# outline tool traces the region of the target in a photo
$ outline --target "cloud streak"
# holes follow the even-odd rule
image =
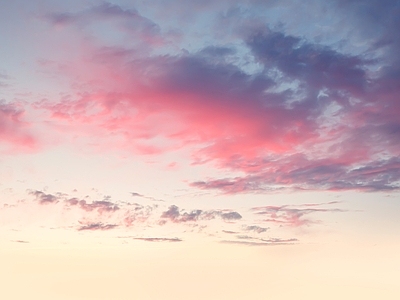
[[[301,208],[293,206],[284,205],[282,206],[272,206],[256,207],[252,208],[253,212],[258,215],[262,215],[267,218],[262,221],[293,227],[310,226],[308,225],[318,223],[321,221],[315,221],[305,217],[306,215],[323,212],[343,212],[345,211],[340,209],[334,208]]]
[[[182,240],[178,238],[166,238],[154,237],[151,237],[147,238],[133,238],[134,240],[138,240],[150,242],[181,242]]]
[[[115,224],[111,224],[95,223],[89,223],[84,225],[83,225],[78,228],[78,231],[94,231],[101,230],[101,231],[114,229],[115,228],[119,225]]]

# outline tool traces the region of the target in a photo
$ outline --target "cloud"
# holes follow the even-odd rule
[[[157,207],[156,205],[150,206],[145,206],[138,204],[136,204],[134,209],[127,209],[123,217],[123,222],[126,227],[130,227],[134,225],[134,224],[138,224],[143,223],[149,219],[153,213],[153,212]]]
[[[182,209],[175,205],[171,205],[167,208],[163,205],[143,205],[138,203],[122,202],[117,203],[113,201],[111,196],[104,196],[104,200],[92,201],[83,200],[77,197],[71,197],[67,194],[58,192],[53,194],[35,190],[29,190],[29,194],[35,197],[35,202],[41,205],[45,205],[49,204],[56,205],[62,208],[59,212],[62,216],[62,220],[67,223],[66,227],[77,222],[82,225],[76,229],[79,231],[88,230],[105,230],[112,229],[117,227],[129,229],[141,228],[159,226],[165,225],[168,221],[177,224],[196,227],[203,229],[207,226],[198,223],[208,222],[213,219],[218,218],[223,221],[231,223],[241,219],[242,217],[239,213],[228,209],[222,210],[208,210],[204,211],[198,209],[189,211]]]
[[[302,42],[300,38],[287,35],[281,32],[275,32],[268,29],[260,32],[253,32],[247,39],[247,43],[257,59],[267,68],[277,68],[290,78],[299,80],[307,84],[308,92],[318,91],[324,88],[331,90],[339,90],[348,91],[355,95],[362,95],[367,82],[366,77],[365,67],[369,62],[360,57],[342,54],[327,47]]]
[[[233,221],[241,219],[243,217],[237,212],[232,211],[228,211],[208,210],[210,211],[195,210],[188,212],[178,209],[180,208],[172,204],[169,209],[161,214],[161,219],[168,219],[175,223],[181,223],[192,222],[200,220],[208,220],[216,218],[214,217],[219,217],[223,220],[228,221]]]
[[[161,218],[168,219],[175,223],[180,223],[185,222],[196,221],[202,213],[202,211],[200,210],[196,210],[189,212],[190,213],[186,212],[181,213],[181,212],[177,206],[173,205],[169,207],[169,209],[161,214]]]
[[[274,238],[272,238],[266,239],[254,237],[246,235],[237,235],[236,238],[240,240],[256,240],[261,241],[267,243],[276,243],[280,244],[285,243],[291,243],[296,242],[299,240],[295,238],[286,239]]]
[[[82,56],[91,58],[69,64],[64,72],[72,78],[79,78],[78,91],[74,99],[64,99],[57,103],[43,101],[37,104],[38,108],[46,109],[54,122],[66,125],[72,134],[78,132],[87,139],[96,139],[100,151],[109,151],[111,147],[142,155],[156,155],[185,149],[189,151],[194,164],[207,163],[216,168],[242,174],[231,178],[208,178],[194,182],[190,185],[202,189],[212,189],[228,193],[257,193],[284,190],[339,190],[382,191],[399,189],[399,171],[397,159],[400,154],[400,107],[398,100],[400,77],[400,61],[397,57],[400,43],[396,30],[398,8],[393,2],[369,0],[361,5],[359,1],[332,1],[332,14],[344,11],[362,26],[349,35],[355,40],[343,40],[339,43],[319,43],[314,39],[284,30],[285,26],[272,27],[259,20],[247,19],[243,10],[229,11],[224,18],[238,18],[242,21],[231,27],[229,36],[234,42],[225,44],[213,39],[205,47],[185,49],[176,44],[174,50],[164,45],[159,52],[137,51],[135,46],[110,44],[103,46],[87,45]],[[96,20],[113,20],[121,23],[125,29],[132,27],[151,40],[139,39],[148,46],[152,44],[151,38],[163,33],[163,28],[142,16],[133,8],[124,8],[107,2],[75,13],[48,15],[49,20],[71,24]],[[368,32],[372,37],[363,43],[363,52],[358,49],[355,35],[366,36]],[[374,31],[363,19],[381,28]],[[257,8],[258,2],[248,2],[249,8]],[[198,217],[187,212],[187,220]]]
[[[236,234],[239,232],[234,231],[224,230],[221,231],[228,234]]]
[[[134,197],[142,197],[144,196],[140,194],[135,192],[131,192],[131,195]]]
[[[400,166],[398,158],[391,158],[387,160],[378,160],[359,166],[349,165],[326,161],[311,161],[297,157],[292,157],[288,159],[276,161],[272,164],[268,162],[264,164],[264,171],[242,177],[229,178],[195,182],[190,185],[203,189],[217,189],[229,194],[248,192],[265,192],[282,189],[282,188],[294,190],[330,190],[334,191],[349,190],[355,190],[371,192],[376,191],[382,191],[399,190],[400,186]],[[262,164],[258,165],[261,169]]]
[[[53,204],[61,202],[64,205],[70,207],[76,206],[83,210],[88,212],[95,211],[101,214],[107,212],[114,212],[120,209],[118,205],[112,202],[104,200],[98,201],[93,201],[89,204],[86,200],[82,200],[77,198],[68,198],[67,194],[60,193],[52,194],[47,194],[41,191],[35,190],[28,190],[29,194],[35,196],[37,201],[38,200],[40,204]],[[111,197],[106,197],[107,200]]]
[[[244,156],[255,156],[262,147],[274,152],[284,151],[297,143],[300,138],[297,133],[302,126],[305,130],[301,138],[307,138],[307,127],[312,127],[312,122],[305,121],[305,112],[295,112],[277,104],[280,100],[280,94],[269,97],[263,93],[269,87],[274,85],[274,81],[264,74],[248,75],[236,66],[226,62],[223,53],[216,57],[214,62],[208,59],[209,55],[200,51],[191,55],[163,56],[128,61],[129,68],[122,71],[124,79],[120,86],[124,91],[111,93],[89,94],[75,102],[70,103],[66,102],[56,105],[41,103],[42,107],[50,110],[54,116],[66,116],[75,122],[98,124],[100,128],[124,134],[134,144],[133,146],[144,154],[155,154],[193,144],[210,144],[196,154],[198,161],[214,158],[225,160],[240,153]],[[125,59],[108,56],[104,59],[112,64],[113,72],[119,72],[118,66],[127,63]],[[171,146],[152,145],[152,139],[163,138],[168,141],[163,144]],[[87,117],[89,107],[98,107],[100,114]],[[126,132],[127,127],[137,129]],[[267,104],[270,97],[271,106]]]
[[[156,238],[152,237],[150,238],[132,238],[135,240],[139,240],[153,242],[181,242],[182,240],[178,238]]]
[[[263,221],[294,227],[298,227],[312,224],[319,223],[319,221],[312,220],[304,217],[304,216],[315,213],[322,212],[344,212],[344,210],[333,208],[298,208],[294,206],[282,205],[284,206],[272,206],[256,207],[252,208],[253,212],[258,215],[264,215],[268,218]]]
[[[12,78],[5,72],[2,72],[0,69],[0,88],[5,88],[10,86],[9,80]]]
[[[114,28],[115,32],[126,34],[131,38],[134,37],[140,39],[149,44],[158,44],[163,43],[163,38],[160,31],[160,27],[155,23],[149,19],[143,16],[134,8],[128,8],[126,9],[116,4],[108,2],[104,2],[100,4],[91,6],[86,9],[74,13],[72,12],[57,12],[45,14],[42,19],[57,27],[74,26],[78,26],[79,30],[84,30],[92,24],[107,24],[110,29]],[[117,24],[105,23],[108,21],[113,21]],[[93,34],[93,26],[91,31],[87,30]]]
[[[297,239],[279,240],[280,239],[274,240],[275,239],[271,240],[263,240],[259,242],[248,241],[234,240],[224,240],[220,241],[220,243],[231,244],[243,245],[252,246],[274,246],[291,245],[295,245],[298,240]]]
[[[253,225],[251,226],[243,226],[242,228],[246,231],[252,231],[257,233],[261,233],[266,232],[269,228],[260,227],[260,226]]]
[[[175,220],[179,218],[180,214],[179,209],[177,206],[173,205],[171,206],[170,206],[168,210],[162,213],[161,218],[167,218],[171,220]]]
[[[101,231],[113,229],[117,227],[119,225],[115,224],[111,224],[95,223],[88,223],[90,224],[83,225],[78,228],[78,231],[84,231],[88,230],[93,231],[101,230]]]
[[[257,225],[241,225],[234,230],[235,224],[244,218],[240,213],[229,209],[211,210],[186,210],[172,204],[168,207],[156,205],[152,206],[126,202],[113,203],[111,195],[103,198],[107,200],[89,202],[78,198],[71,198],[68,194],[58,193],[54,194],[33,190],[28,193],[35,197],[35,202],[41,205],[51,204],[65,207],[58,211],[63,214],[61,219],[66,223],[65,228],[75,228],[79,231],[103,231],[117,228],[124,228],[128,230],[138,230],[162,226],[169,222],[182,227],[182,232],[186,232],[188,226],[192,228],[191,233],[196,228],[201,232],[212,230],[212,226],[209,227],[207,223],[213,220],[219,220],[230,226],[223,230],[216,230],[225,234],[234,235],[237,241],[224,241],[230,243],[247,244],[284,244],[297,242],[297,239],[265,238],[264,232],[273,232],[270,228]],[[340,201],[332,201],[318,203],[309,203],[294,205],[261,206],[251,208],[254,217],[262,217],[262,219],[252,221],[277,224],[278,226],[295,227],[308,226],[322,222],[309,216],[321,213],[346,212],[334,206]],[[165,238],[151,237],[134,237],[134,239],[153,241],[169,241]],[[78,227],[69,225],[80,223]]]
[[[34,150],[38,147],[37,142],[33,135],[28,130],[30,124],[27,122],[22,120],[25,112],[21,105],[14,103],[7,103],[0,99],[0,151],[7,153],[29,152]]]
[[[90,203],[88,203],[84,200],[79,200],[76,198],[73,198],[65,200],[66,203],[72,206],[76,205],[80,208],[86,211],[90,212],[95,210],[100,214],[104,213],[105,212],[113,212],[119,210],[119,206],[109,201],[94,201]]]
[[[152,197],[146,196],[139,193],[133,192],[131,192],[131,196],[135,197],[139,197],[151,200],[152,201],[165,202],[165,201],[161,199],[157,199]]]
[[[221,213],[221,215],[220,215],[223,220],[238,220],[242,218],[242,217],[239,213],[235,212],[229,212],[225,213]]]
[[[39,204],[50,204],[57,203],[60,201],[60,197],[55,195],[49,194],[47,194],[41,191],[36,190],[32,190],[28,193],[35,196],[37,201],[39,201]]]

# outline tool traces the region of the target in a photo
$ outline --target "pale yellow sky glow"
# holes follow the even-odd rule
[[[36,248],[29,244],[12,245],[7,251],[1,250],[1,265],[2,295],[8,299],[156,299],[292,299],[375,299],[379,298],[396,299],[400,296],[397,277],[400,266],[398,254],[398,244],[367,246],[348,241],[326,245],[266,246],[262,247],[208,243],[151,243],[138,241],[116,246],[102,244],[74,247]]]

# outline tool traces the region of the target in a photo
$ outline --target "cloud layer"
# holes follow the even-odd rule
[[[239,174],[220,178],[206,178],[189,184],[195,188],[220,191],[224,193],[263,192],[285,190],[331,190],[388,191],[400,189],[400,107],[399,103],[400,61],[397,54],[400,49],[400,39],[397,32],[399,7],[396,1],[333,1],[328,4],[315,0],[312,10],[325,10],[329,16],[325,21],[332,38],[320,30],[304,25],[295,30],[297,19],[267,23],[257,14],[301,8],[300,2],[293,1],[293,9],[285,6],[286,1],[266,4],[250,0],[240,5],[237,1],[224,1],[218,4],[187,4],[176,14],[195,12],[202,15],[210,13],[210,24],[215,30],[207,35],[199,19],[194,18],[186,31],[181,30],[180,25],[153,8],[143,9],[106,2],[69,11],[42,12],[38,19],[49,32],[60,30],[76,44],[77,54],[62,60],[42,62],[40,67],[60,78],[68,79],[72,88],[69,94],[58,99],[40,99],[30,107],[39,112],[48,129],[64,133],[66,143],[77,139],[86,146],[95,145],[97,151],[125,151],[129,153],[154,156],[184,150],[194,164],[208,164],[216,169]],[[0,103],[0,135],[3,144],[23,149],[35,147],[35,140],[28,132],[29,124],[21,121],[24,109],[11,104]],[[188,212],[179,216],[166,215],[165,220],[184,222],[199,218],[202,212]],[[75,203],[86,209],[107,209],[105,202],[96,207]],[[341,29],[347,34],[346,38],[339,33]],[[227,214],[225,219],[238,217]],[[107,34],[97,28],[107,28]]]

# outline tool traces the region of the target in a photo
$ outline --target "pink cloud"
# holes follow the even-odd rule
[[[210,46],[191,53],[184,51],[173,54],[158,55],[116,47],[99,47],[84,43],[82,60],[73,62],[58,70],[71,78],[77,78],[74,84],[78,92],[73,99],[37,103],[37,107],[46,109],[56,124],[65,124],[66,131],[79,136],[84,141],[92,140],[100,152],[106,149],[122,149],[140,154],[155,155],[184,148],[190,149],[194,164],[211,163],[216,167],[245,173],[241,177],[208,179],[191,184],[201,189],[215,189],[230,193],[245,192],[262,192],[284,188],[338,190],[355,189],[365,191],[397,189],[400,171],[395,162],[399,152],[400,140],[398,136],[400,107],[396,101],[398,77],[392,68],[383,69],[378,79],[369,77],[368,68],[377,62],[359,55],[344,54],[332,48],[315,44],[297,37],[263,27],[256,27],[241,33],[240,38],[254,58],[265,69],[253,73],[245,72],[231,60],[238,53],[235,47]],[[140,16],[138,12],[109,4],[68,15],[68,23],[72,23],[99,18],[111,18],[121,20],[133,17],[154,29],[153,22]],[[272,69],[279,71],[282,78],[276,78],[268,73]],[[66,18],[60,15],[62,22]],[[286,84],[290,87],[281,89]]]
[[[87,135],[92,135],[91,129],[103,136],[112,133],[120,135],[124,140],[116,147],[131,144],[132,148],[141,153],[152,154],[174,150],[181,147],[195,145],[207,145],[195,154],[197,162],[213,158],[225,160],[238,155],[249,158],[268,152],[279,153],[288,151],[303,141],[315,135],[312,131],[312,122],[304,121],[305,112],[294,111],[280,107],[266,107],[262,99],[250,99],[246,102],[246,97],[260,97],[254,94],[253,86],[257,80],[262,87],[272,85],[270,79],[260,76],[252,77],[231,66],[221,65],[210,65],[200,57],[168,57],[162,57],[154,59],[139,60],[131,63],[134,69],[120,69],[119,77],[126,78],[119,82],[119,88],[115,88],[115,80],[101,71],[102,80],[113,92],[101,91],[82,95],[75,101],[64,101],[56,104],[39,102],[38,106],[48,109],[55,120],[68,122],[81,128],[74,128],[82,133],[85,127],[88,131]],[[113,61],[114,71],[122,62],[112,56],[107,63]],[[161,144],[152,144],[151,140],[157,138],[166,140]]]
[[[30,124],[23,120],[24,114],[25,113],[22,107],[19,105],[11,103],[0,102],[0,149],[3,153],[28,152],[32,151],[36,149],[38,145],[36,140],[29,130]]]

